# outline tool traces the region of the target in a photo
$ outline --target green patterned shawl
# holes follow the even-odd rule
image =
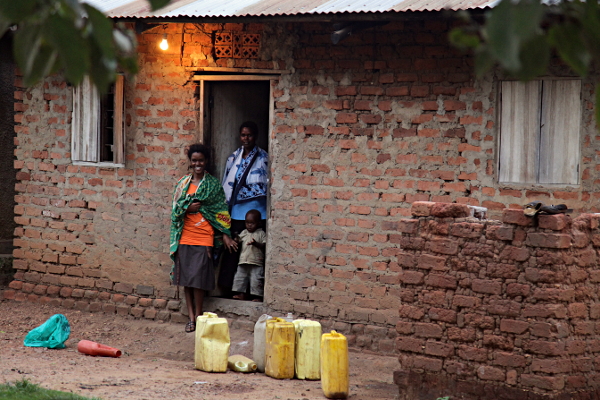
[[[204,178],[194,194],[186,194],[192,179],[192,175],[187,175],[181,178],[177,183],[174,191],[171,218],[170,241],[170,254],[172,261],[179,244],[183,230],[185,213],[188,207],[195,198],[202,203],[199,210],[202,215],[212,226],[215,230],[215,237],[214,246],[219,248],[222,244],[222,234],[230,235],[231,220],[223,189],[218,179],[205,172]]]

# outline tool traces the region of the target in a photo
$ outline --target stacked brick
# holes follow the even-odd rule
[[[272,173],[270,227],[275,248],[269,259],[268,280],[272,282],[270,306],[318,318],[332,318],[339,321],[389,327],[395,324],[396,310],[402,299],[397,283],[400,260],[396,253],[402,237],[398,235],[399,219],[410,215],[410,204],[416,201],[450,202],[487,207],[490,215],[497,218],[507,206],[526,203],[530,199],[541,199],[547,202],[567,202],[571,208],[589,210],[589,200],[594,184],[593,146],[585,150],[585,173],[580,187],[549,188],[498,184],[496,171],[498,82],[492,75],[478,81],[473,77],[472,60],[452,49],[445,38],[451,25],[447,20],[432,18],[391,23],[354,34],[333,47],[330,41],[331,25],[317,23],[292,25],[299,44],[294,47],[292,59],[294,69],[291,74],[283,76],[273,91],[275,110],[271,141]],[[586,125],[584,136],[591,142],[596,137],[592,123]],[[584,117],[591,122],[590,110],[585,110]]]
[[[598,176],[594,161],[597,139],[590,108],[583,111],[584,127],[581,142],[590,144],[582,147],[582,179],[580,187],[548,187],[529,185],[497,184],[498,114],[498,78],[491,75],[477,81],[473,74],[472,59],[452,48],[446,40],[452,21],[434,17],[392,23],[356,33],[334,46],[330,42],[331,26],[327,24],[306,24],[295,26],[298,42],[293,54],[294,73],[282,80],[274,92],[275,102],[274,128],[278,165],[288,164],[286,169],[275,168],[276,180],[283,180],[290,191],[276,191],[280,209],[304,203],[318,205],[305,211],[311,216],[315,207],[318,213],[337,213],[340,207],[347,214],[376,218],[380,216],[409,216],[411,203],[415,201],[454,202],[485,207],[497,218],[504,208],[537,199],[552,203],[566,203],[577,210],[597,210],[589,204]],[[583,95],[588,106],[593,104],[590,89],[594,84],[589,80]],[[566,77],[569,72],[553,66],[551,73]],[[322,203],[342,206],[324,211]],[[360,207],[349,208],[349,202]]]
[[[42,84],[30,89],[24,89],[20,78],[16,79],[15,108],[15,158],[16,180],[15,215],[14,266],[19,272],[15,278],[28,284],[74,289],[77,297],[82,290],[94,298],[96,292],[107,291],[110,303],[121,303],[119,296],[137,294],[133,288],[144,286],[152,288],[155,296],[164,299],[174,298],[175,290],[169,283],[170,260],[168,256],[169,216],[172,189],[177,178],[187,172],[186,146],[201,139],[198,134],[198,104],[191,72],[185,66],[197,66],[211,54],[210,44],[210,29],[223,29],[221,25],[205,26],[206,31],[188,24],[170,26],[167,32],[171,44],[170,51],[163,52],[156,47],[159,35],[152,31],[139,37],[140,71],[135,77],[126,78],[126,167],[74,165],[71,159],[71,131],[72,89],[58,76],[50,77]],[[187,41],[184,58],[180,53],[182,36]],[[203,57],[188,55],[203,50]],[[43,289],[39,287],[35,291],[44,296]],[[217,60],[211,60],[211,65],[218,66]]]
[[[526,217],[521,209],[504,209],[502,221],[481,221],[469,216],[469,207],[457,204],[417,202],[412,205],[413,218],[403,221],[399,228],[400,249],[398,254],[402,304],[399,309],[397,348],[400,353],[401,370],[394,374],[402,399],[426,398],[447,395],[468,399],[492,398],[503,399],[595,398],[599,395],[600,369],[598,362],[600,343],[597,336],[600,325],[600,271],[596,268],[600,243],[600,215],[583,214],[574,219],[564,214]]]
[[[247,24],[160,24],[138,36],[140,73],[125,80],[126,163],[119,168],[72,164],[70,151],[72,89],[58,75],[27,91],[17,80],[15,111],[16,222],[14,264],[18,272],[7,295],[43,301],[84,301],[95,310],[99,303],[138,310],[140,300],[156,309],[156,319],[175,294],[168,277],[171,264],[168,255],[169,207],[174,180],[188,170],[183,149],[201,139],[199,113],[202,102],[194,71],[210,68],[229,73],[287,71],[272,83],[273,104],[270,143],[270,206],[265,301],[270,310],[315,318],[347,334],[353,344],[375,351],[391,351],[395,346],[397,311],[408,293],[397,284],[405,262],[401,230],[407,224],[399,219],[409,215],[412,201],[438,201],[485,206],[498,216],[506,206],[533,198],[569,203],[570,208],[586,208],[599,172],[594,163],[597,137],[593,125],[593,76],[586,82],[583,139],[582,185],[568,188],[509,187],[497,184],[495,169],[497,141],[497,80],[491,75],[477,82],[472,73],[472,59],[452,49],[445,38],[451,24],[439,13],[429,13],[422,18],[396,22],[357,32],[337,45],[331,44],[331,23]],[[259,59],[215,58],[212,46],[213,32],[237,30],[262,34]],[[165,32],[171,45],[165,53],[157,47]],[[152,295],[136,291],[139,286],[152,288]],[[559,68],[555,75],[567,74]]]
[[[5,299],[20,301],[28,301],[41,304],[45,304],[84,311],[97,312],[155,320],[179,322],[188,322],[188,317],[180,313],[181,305],[181,300],[154,298],[153,288],[141,285],[135,288],[122,284],[116,284],[113,291],[105,291],[44,284],[36,284],[27,282],[23,272],[18,272],[15,276],[15,280],[9,284],[9,288],[2,293]]]

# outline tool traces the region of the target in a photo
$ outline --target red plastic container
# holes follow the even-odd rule
[[[81,340],[78,344],[78,351],[84,354],[94,356],[119,357],[121,356],[122,352],[118,349],[87,340]]]

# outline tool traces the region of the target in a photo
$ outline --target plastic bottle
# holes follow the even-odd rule
[[[234,371],[241,372],[255,372],[257,369],[257,364],[252,360],[242,355],[233,355],[228,357],[228,368]]]
[[[321,376],[320,371],[320,356],[321,324],[316,321],[301,319],[293,321],[295,328],[295,377],[299,379],[319,380]]]
[[[265,372],[265,357],[266,335],[266,321],[272,318],[269,314],[262,314],[259,318],[255,324],[254,331],[254,340],[253,355],[253,359],[257,366],[257,370],[260,372]]]
[[[349,376],[348,347],[347,340],[345,336],[333,330],[328,334],[323,334],[321,340],[321,383],[324,394],[327,398],[334,399],[347,398],[349,393]]]
[[[197,318],[195,337],[195,368],[207,372],[226,372],[227,370],[230,342],[229,330],[226,318],[220,318],[214,313],[206,312]]]
[[[293,322],[294,320],[293,314],[290,312],[288,314],[287,312],[287,316],[284,319],[288,322]]]
[[[281,318],[267,320],[266,332],[265,373],[269,376],[278,379],[292,379],[294,375],[295,328],[293,323],[288,322]]]

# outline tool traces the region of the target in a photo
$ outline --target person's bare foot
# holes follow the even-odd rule
[[[240,294],[235,295],[234,294],[233,299],[242,300],[246,300],[246,295],[244,293],[240,293]]]

